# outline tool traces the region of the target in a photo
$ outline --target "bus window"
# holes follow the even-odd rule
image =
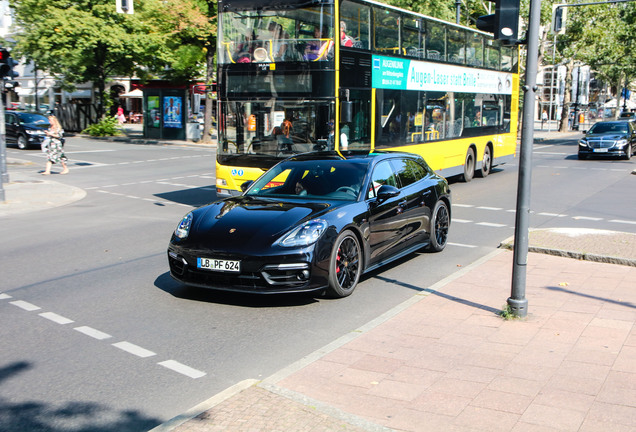
[[[425,43],[426,49],[426,59],[445,61],[446,59],[446,42],[445,31],[446,29],[444,25],[436,22],[428,21],[426,28],[426,39]]]
[[[517,72],[517,60],[518,62],[517,56],[518,52],[516,47],[511,47],[501,46],[501,70],[508,72]]]
[[[353,48],[369,49],[369,35],[370,7],[349,1],[343,1],[341,5],[340,15],[340,19],[345,22],[347,29],[347,35],[353,39]]]
[[[478,67],[483,67],[484,63],[483,55],[484,49],[483,45],[484,39],[482,35],[478,34],[470,34],[467,38],[467,60],[467,64]]]
[[[400,54],[399,49],[399,28],[400,18],[397,13],[389,10],[377,7],[373,9],[374,15],[374,51],[385,54]]]
[[[420,32],[421,20],[403,16],[401,20],[402,26],[402,43],[403,53],[409,57],[424,58],[423,46],[420,40]]]
[[[499,70],[500,68],[500,49],[499,51],[500,46],[493,40],[487,40],[485,47],[485,66],[492,69]]]
[[[455,28],[449,27],[447,30],[447,49],[448,61],[452,63],[465,64],[465,35],[464,31]]]

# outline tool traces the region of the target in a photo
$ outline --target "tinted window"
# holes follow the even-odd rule
[[[593,134],[604,133],[627,133],[629,130],[629,123],[618,123],[620,122],[612,123],[606,123],[600,122],[602,123],[597,123],[588,131]]]
[[[41,115],[35,114],[23,113],[19,115],[21,123],[36,124],[44,124],[48,123],[48,119],[45,117]]]
[[[398,187],[397,179],[389,161],[381,161],[375,168],[373,172],[372,179],[369,189],[367,197],[371,198],[375,197],[378,189],[383,185],[388,185]]]
[[[426,176],[426,170],[418,162],[413,159],[396,159],[392,160],[392,164],[396,172],[400,182],[401,187],[406,187],[420,180]]]

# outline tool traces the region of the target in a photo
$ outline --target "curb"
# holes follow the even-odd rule
[[[391,319],[411,306],[477,267],[504,251],[497,249],[466,266],[416,294],[360,327],[347,333],[330,343],[274,373],[261,381],[253,379],[246,379],[226,389],[207,400],[166,422],[150,430],[149,432],[169,432],[206,411],[247,389],[253,386],[257,386],[265,390],[304,405],[309,406],[329,416],[359,427],[371,432],[382,432],[392,430],[310,398],[304,395],[288,390],[276,385],[276,383],[306,367],[314,362]]]
[[[629,259],[595,254],[591,253],[582,253],[557,249],[548,248],[533,246],[528,246],[528,252],[539,253],[556,256],[571,258],[594,262],[614,264],[636,267],[636,260]],[[513,250],[514,248],[513,238],[510,238],[500,244],[499,248]]]
[[[259,380],[251,379],[246,379],[224,390],[205,401],[193,407],[185,412],[158,426],[150,430],[149,432],[168,432],[205,412],[228,399],[256,384]]]

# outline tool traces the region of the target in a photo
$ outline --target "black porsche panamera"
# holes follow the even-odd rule
[[[256,293],[280,293],[324,291],[331,297],[345,297],[353,292],[362,274],[425,247],[432,251],[442,251],[446,245],[450,223],[450,191],[447,181],[432,171],[421,157],[406,153],[375,153],[343,157],[334,151],[298,155],[280,162],[251,184],[246,184],[243,195],[226,199],[192,210],[180,221],[169,243],[168,256],[171,276],[187,285],[223,290]]]

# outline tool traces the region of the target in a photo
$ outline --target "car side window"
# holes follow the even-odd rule
[[[378,189],[383,185],[388,185],[392,186],[399,187],[398,183],[397,178],[389,161],[382,161],[377,164],[373,171],[367,197],[369,199],[376,197]]]
[[[408,158],[401,159],[395,159],[391,161],[399,179],[401,186],[404,187],[408,186],[422,179],[426,176],[426,171],[416,160]]]

